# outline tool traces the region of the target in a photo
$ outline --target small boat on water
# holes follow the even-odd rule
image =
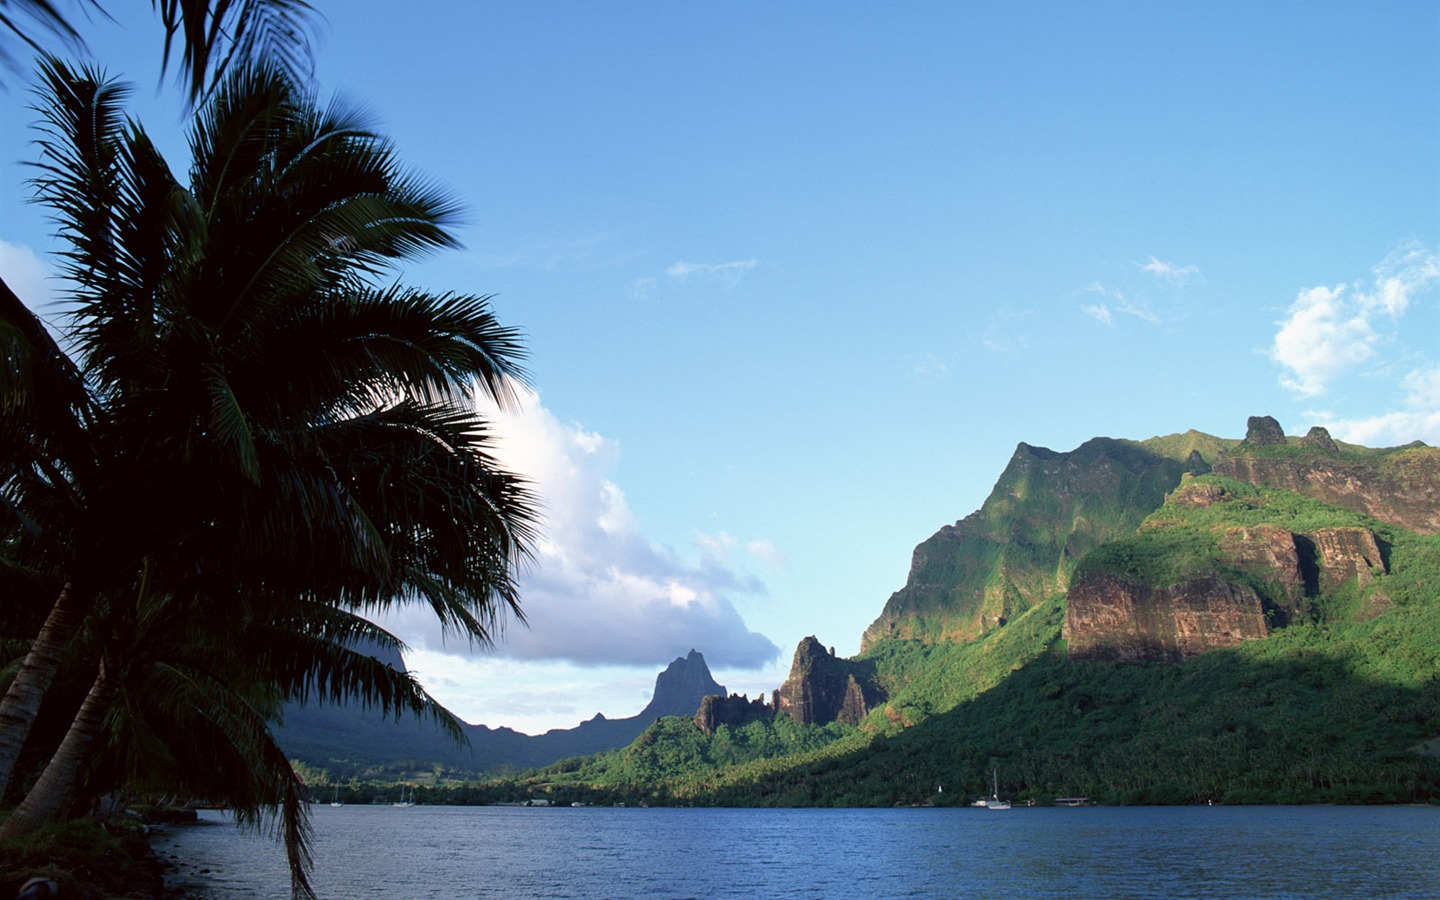
[[[344,803],[339,800],[338,789],[338,783],[335,787],[334,797],[330,803],[330,806],[336,808],[343,807]]]
[[[398,808],[406,808],[415,806],[412,792],[408,801],[406,798],[406,786],[402,785],[400,800],[392,803],[392,806]]]
[[[1012,809],[1010,800],[1003,800],[998,797],[998,771],[992,771],[992,797],[985,804],[986,808],[993,810],[1008,810]]]

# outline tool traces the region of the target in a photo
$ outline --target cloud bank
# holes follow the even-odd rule
[[[1327,411],[1311,411],[1310,415],[1339,439],[1368,446],[1394,446],[1414,440],[1421,440],[1431,445],[1440,445],[1440,364],[1410,371],[1399,382],[1401,397],[1400,408],[1375,415],[1357,418],[1346,418]]]
[[[722,562],[715,545],[702,543],[699,561],[689,561],[646,538],[630,511],[621,488],[609,477],[618,460],[619,446],[600,435],[562,422],[542,406],[536,394],[524,392],[515,411],[493,411],[500,464],[533,480],[544,502],[544,521],[534,560],[520,576],[521,601],[529,626],[511,624],[493,654],[523,661],[567,662],[582,665],[660,665],[693,648],[701,651],[712,666],[755,669],[772,661],[780,651],[770,639],[747,628],[732,598],[745,595],[764,596],[764,583]],[[401,613],[389,621],[405,640],[426,650],[458,654],[472,653],[462,640],[442,644],[440,630],[418,611]],[[750,548],[753,556],[775,558],[774,548],[759,540]]]
[[[1420,244],[1408,244],[1394,251],[1372,270],[1371,278],[1347,284],[1309,287],[1300,291],[1280,322],[1268,354],[1281,369],[1280,384],[1303,399],[1328,397],[1336,387],[1361,378],[1394,386],[1389,395],[1399,397],[1398,408],[1351,418],[1328,410],[1310,413],[1341,439],[1370,445],[1402,443],[1417,439],[1440,444],[1440,364],[1431,357],[1436,347],[1433,335],[1417,349],[1406,345],[1401,320],[1420,298],[1431,298],[1440,281],[1440,255]]]

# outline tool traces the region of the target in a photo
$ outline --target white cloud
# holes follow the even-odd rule
[[[43,314],[51,304],[53,299],[53,277],[48,265],[27,246],[0,240],[0,275],[14,292],[30,310]]]
[[[1193,279],[1198,279],[1202,277],[1199,268],[1193,265],[1179,266],[1167,261],[1162,261],[1151,255],[1148,262],[1135,264],[1139,269],[1154,276],[1174,282],[1183,282]]]
[[[423,649],[413,649],[404,655],[407,667],[443,705],[467,722],[495,727],[507,726],[528,734],[539,734],[553,728],[571,728],[601,712],[612,719],[636,715],[650,699],[655,679],[663,664],[645,668],[579,666],[563,662],[522,661],[494,656],[463,656]]]
[[[735,285],[744,274],[758,267],[758,260],[752,259],[722,263],[695,263],[682,260],[676,262],[666,269],[666,274],[673,279],[683,282],[695,277],[720,282],[728,287]]]
[[[658,283],[656,279],[652,277],[642,277],[637,279],[632,284],[631,293],[632,298],[638,300],[647,300],[654,294],[658,287]]]
[[[1335,379],[1371,357],[1377,337],[1372,327],[1370,311],[1345,296],[1346,288],[1341,285],[1334,288],[1316,287],[1302,291],[1288,310],[1289,315],[1276,334],[1271,352],[1272,358],[1290,372],[1281,377],[1281,384],[1303,396],[1312,397],[1322,394]]]
[[[1369,417],[1343,418],[1324,412],[1307,413],[1339,440],[1369,446],[1396,446],[1420,440],[1433,446],[1440,446],[1440,363],[1411,371],[1399,382],[1402,393],[1401,408]]]
[[[1372,283],[1313,287],[1302,290],[1287,311],[1272,344],[1269,356],[1285,370],[1279,379],[1282,385],[1302,396],[1315,397],[1325,394],[1334,383],[1377,358],[1379,348],[1398,339],[1398,323],[1416,296],[1440,283],[1440,256],[1417,244],[1408,244],[1393,252],[1374,268]]]
[[[1366,300],[1392,317],[1400,317],[1408,309],[1411,298],[1440,283],[1440,255],[1419,243],[1408,243],[1389,254],[1374,270],[1376,286],[1374,294]]]
[[[696,534],[695,540],[698,545],[711,553],[722,554],[734,546],[736,542],[732,536],[725,532],[721,532],[713,535],[701,532]]]
[[[536,394],[524,392],[514,410],[494,413],[494,429],[499,438],[496,455],[502,465],[531,479],[543,498],[545,519],[535,561],[520,577],[521,601],[529,626],[510,625],[493,652],[512,659],[594,665],[658,666],[693,648],[700,650],[713,665],[756,668],[773,660],[779,651],[770,639],[747,628],[731,597],[766,593],[760,580],[722,564],[713,553],[694,563],[647,539],[628,506],[623,491],[609,476],[618,462],[618,444],[579,425],[562,423],[541,405]],[[426,650],[465,654],[470,651],[461,641],[443,645],[437,628],[421,610],[398,613],[390,622],[404,640]]]
[[[1104,325],[1112,328],[1114,324],[1113,316],[1108,306],[1103,304],[1086,305],[1081,307],[1082,312]]]

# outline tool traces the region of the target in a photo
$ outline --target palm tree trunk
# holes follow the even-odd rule
[[[26,835],[38,828],[65,819],[72,803],[79,775],[95,737],[99,734],[104,720],[119,692],[121,678],[110,673],[102,660],[98,675],[60,746],[50,760],[40,778],[8,819],[0,827],[0,842]]]
[[[18,756],[38,713],[42,701],[60,667],[62,655],[81,624],[85,604],[68,582],[63,587],[44,624],[0,704],[0,799],[4,796]]]

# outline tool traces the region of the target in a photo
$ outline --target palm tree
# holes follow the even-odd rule
[[[306,0],[150,0],[165,30],[164,60],[167,66],[177,48],[181,58],[179,78],[192,102],[202,98],[209,84],[220,79],[231,65],[264,58],[302,75],[310,57],[310,31],[313,9]],[[83,37],[62,8],[67,4],[43,0],[0,0],[0,31],[43,53],[47,37],[75,50],[84,46]],[[97,0],[73,0],[83,13],[105,15],[105,4]],[[13,64],[13,56],[0,41],[0,62]]]
[[[38,634],[12,678],[0,707],[0,800],[5,796],[9,776],[41,701],[57,673],[64,650],[80,625],[84,604],[74,585],[44,576],[55,564],[42,544],[35,555],[35,536],[54,521],[57,508],[69,505],[68,487],[77,472],[86,468],[87,428],[95,422],[95,411],[77,369],[42,324],[4,284],[0,283],[0,412],[0,508],[6,509],[5,549],[0,558],[0,588],[11,601],[5,605],[0,634]],[[23,618],[25,611],[47,607],[51,610],[43,625]]]
[[[213,679],[242,700],[263,686],[287,699],[332,676],[349,694],[424,710],[431,707],[342,650],[348,633],[315,611],[366,615],[403,601],[426,603],[449,629],[484,643],[518,606],[512,575],[530,540],[534,501],[524,483],[495,465],[485,424],[469,400],[476,390],[505,403],[512,379],[521,379],[519,335],[495,321],[485,297],[438,295],[373,282],[395,260],[454,243],[446,227],[455,210],[442,193],[400,172],[388,145],[345,109],[320,110],[285,74],[267,65],[236,68],[217,90],[194,125],[190,183],[176,181],[139,126],[120,118],[123,93],[95,73],[48,60],[39,197],[57,212],[76,299],[69,336],[83,381],[88,419],[63,465],[15,467],[0,493],[16,514],[9,530],[11,557],[51,584],[75,584],[80,572],[95,573],[77,593],[87,609],[94,683],[56,754],[0,833],[9,837],[68,813],[80,782],[79,765],[113,716],[116,698],[156,670],[151,661],[185,646],[246,646],[249,634],[280,629],[310,649],[278,667],[258,662]],[[199,630],[188,637],[152,627],[156,609]],[[285,830],[299,847],[302,813]],[[304,853],[291,856],[302,894]]]

